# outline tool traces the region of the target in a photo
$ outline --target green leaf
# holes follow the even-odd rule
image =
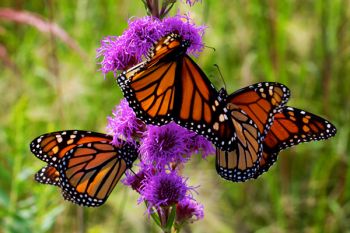
[[[171,208],[171,210],[168,220],[166,224],[166,228],[167,232],[171,232],[171,229],[174,223],[176,215],[176,207],[174,204]]]
[[[156,213],[152,213],[151,216],[155,223],[161,228],[162,228],[161,225],[160,219],[158,215]],[[146,206],[147,209],[148,207],[148,202],[147,201],[144,202]]]
[[[161,227],[161,224],[159,216],[155,213],[152,213],[151,216],[155,223],[160,227]]]

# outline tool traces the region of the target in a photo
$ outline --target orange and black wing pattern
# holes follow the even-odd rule
[[[323,140],[333,137],[336,133],[336,127],[328,121],[318,116],[303,110],[291,107],[284,107],[281,112],[276,114],[272,125],[263,142],[263,155],[260,161],[260,168],[254,176],[256,178],[269,169],[277,159],[277,156],[280,151],[286,148],[294,146],[304,142]]]
[[[185,55],[188,46],[185,41],[184,42],[178,34],[171,34],[164,37],[153,46],[147,60],[124,72],[118,76],[117,81],[122,90],[125,97],[128,101],[129,105],[133,108],[138,118],[142,119],[145,123],[159,125],[165,124],[172,120],[171,115],[174,107],[175,93],[175,83],[179,81],[179,65]]]
[[[118,83],[122,90],[124,95],[135,112],[137,116],[147,124],[162,125],[172,121],[205,137],[221,149],[227,151],[235,150],[236,133],[230,110],[227,107],[227,95],[226,91],[218,92],[201,69],[185,52],[190,44],[189,41],[183,40],[179,35],[173,34],[164,37],[154,45],[147,60],[133,67],[119,75],[117,79]],[[246,115],[242,110],[236,110],[241,114]],[[255,127],[254,123],[250,124]]]
[[[227,101],[227,108],[231,113],[231,119],[233,123],[236,136],[237,136],[234,144],[235,148],[233,151],[224,151],[217,147],[216,154],[216,168],[218,173],[225,179],[236,182],[241,182],[253,178],[256,173],[259,169],[262,152],[262,143],[273,121],[273,115],[277,113],[283,105],[287,102],[290,95],[289,89],[284,85],[277,83],[262,82],[243,88],[228,96]]]
[[[125,142],[120,146],[116,147],[110,144],[112,139],[109,135],[92,132],[76,130],[54,132],[43,135],[33,140],[31,144],[31,151],[38,157],[49,164],[37,172],[35,176],[35,180],[41,183],[55,185],[61,188],[63,196],[65,199],[77,204],[85,206],[98,206],[104,203],[120,179],[127,169],[131,168],[132,164],[136,159],[138,155],[136,146]],[[57,146],[58,150],[57,152],[51,149]]]
[[[174,120],[180,125],[196,132],[206,137],[223,150],[234,150],[233,142],[235,139],[233,126],[229,118],[230,113],[226,109],[225,99],[220,97],[218,92],[204,73],[200,68],[185,52],[190,45],[189,41],[183,40],[178,34],[171,34],[164,37],[155,44],[147,60],[133,67],[119,75],[117,79],[118,83],[121,88],[126,99],[135,112],[137,116],[147,124],[162,125]]]
[[[31,152],[37,157],[50,165],[55,164],[71,149],[81,144],[102,141],[106,141],[110,142],[113,138],[111,136],[100,133],[91,132],[87,131],[75,130],[68,130],[66,131],[61,131],[44,134],[36,138],[31,142],[30,147]]]
[[[175,107],[173,111],[173,120],[180,125],[197,133],[205,137],[218,147],[226,151],[231,151],[235,149],[234,142],[236,140],[234,123],[231,118],[231,114],[226,105],[227,92],[218,92],[203,72],[198,66],[190,57],[186,56],[183,60],[179,81],[176,83],[175,87],[177,91],[175,97]]]
[[[242,182],[253,177],[253,176],[259,168],[259,164],[262,154],[262,146],[260,133],[257,127],[251,119],[240,109],[233,105],[228,105],[231,115],[230,120],[233,122],[236,140],[232,145],[234,146],[234,150],[230,151],[224,151],[217,147],[216,150],[216,169],[219,175],[225,179],[236,182]]]
[[[60,179],[60,175],[56,168],[52,166],[48,165],[39,170],[35,175],[35,180],[40,183],[45,184],[53,185],[61,187]]]
[[[281,109],[288,101],[290,96],[290,92],[288,88],[284,85],[279,83],[273,82],[260,82],[239,90],[235,92],[228,97],[228,102],[238,106],[241,109],[250,117],[257,126],[259,130],[263,137],[267,134],[272,123],[274,115],[281,110]]]

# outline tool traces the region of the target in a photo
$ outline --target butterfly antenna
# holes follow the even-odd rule
[[[214,47],[208,46],[202,43],[191,43],[191,44],[206,47],[204,48],[212,49],[215,53],[216,49]]]
[[[227,87],[224,79],[220,69],[218,65],[216,64],[213,65],[217,68],[217,69],[223,82],[225,89],[227,89]]]
[[[132,168],[129,169],[136,177],[137,175],[133,170]]]
[[[211,49],[215,52],[217,50],[215,48],[210,46],[204,45],[202,45],[206,48]]]
[[[133,168],[128,169],[139,179],[141,179],[141,177],[136,174],[132,169]]]

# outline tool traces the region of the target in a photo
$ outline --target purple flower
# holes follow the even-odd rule
[[[154,43],[164,36],[170,33],[179,33],[185,40],[189,40],[191,44],[187,52],[196,56],[202,50],[203,46],[202,37],[204,34],[205,26],[196,26],[189,16],[190,15],[177,15],[173,17],[164,18],[162,21],[156,18],[149,16],[141,18],[131,18],[128,23],[129,28],[120,36],[111,36],[104,38],[101,42],[101,47],[97,51],[97,57],[104,57],[100,63],[101,67],[101,71],[105,74],[112,71],[115,75],[118,70],[124,70],[142,61],[142,58],[146,56]]]
[[[146,177],[146,173],[145,170],[141,169],[137,174],[132,173],[128,171],[125,174],[126,177],[122,180],[122,183],[127,186],[130,186],[131,188],[139,193],[140,193],[140,191],[141,185],[143,181]]]
[[[115,37],[117,36],[108,36],[101,41],[101,47],[97,51],[97,57],[103,56],[103,60],[100,62],[101,68],[100,70],[105,74],[111,71],[115,74],[116,70],[123,70],[129,67],[134,65],[138,62],[133,54],[133,50],[128,47],[126,43],[126,38],[123,36]]]
[[[164,30],[166,34],[174,32],[176,32],[180,35],[181,35],[183,39],[188,40],[189,40],[191,45],[188,49],[187,53],[194,55],[198,55],[198,53],[202,51],[203,47],[203,43],[202,38],[204,34],[206,27],[204,26],[199,26],[195,25],[193,21],[190,17],[189,15],[175,15],[177,16],[166,18],[164,18],[163,23],[165,29]]]
[[[129,20],[129,27],[123,34],[127,39],[126,43],[133,52],[138,62],[142,61],[142,57],[146,55],[155,42],[159,40],[164,34],[162,23],[159,19],[148,16],[141,18],[133,18]]]
[[[112,144],[118,146],[119,146],[120,142],[120,138],[124,139],[128,142],[135,142],[133,138],[134,136],[141,135],[145,129],[145,125],[142,121],[138,119],[133,111],[129,106],[127,101],[124,98],[120,103],[120,104],[116,106],[115,110],[113,110],[113,117],[108,117],[107,132],[113,135],[113,139]]]
[[[164,165],[172,162],[179,163],[186,162],[188,159],[189,150],[187,142],[190,140],[191,132],[183,128],[172,122],[166,125],[160,127],[156,126],[149,125],[147,130],[141,142],[140,150],[141,154],[141,158],[143,162],[149,164],[153,164],[159,167],[164,167]]]
[[[197,133],[192,133],[192,137],[190,137],[190,139],[188,143],[189,149],[192,153],[197,153],[201,152],[202,156],[202,158],[205,158],[211,154],[213,154],[215,153],[215,149],[213,145],[207,139],[200,135],[195,134]]]
[[[151,17],[145,17],[141,18],[135,18],[128,20],[129,27],[120,37],[114,36],[107,37],[101,41],[101,47],[97,51],[97,57],[104,57],[101,63],[101,71],[105,74],[111,71],[115,74],[117,70],[124,70],[138,63],[142,60],[142,56],[146,54],[153,43],[159,39],[164,34],[162,24],[158,19]]]
[[[176,222],[180,224],[181,224],[188,221],[191,222],[201,219],[204,217],[204,209],[203,205],[190,198],[185,198],[185,199],[178,203],[176,207]]]
[[[170,206],[176,204],[181,201],[185,199],[186,197],[190,198],[190,191],[195,189],[192,187],[188,187],[186,184],[187,179],[184,178],[176,174],[175,171],[168,172],[162,171],[156,174],[148,176],[147,179],[144,179],[141,186],[141,200],[149,202],[149,212],[152,207],[157,207]]]

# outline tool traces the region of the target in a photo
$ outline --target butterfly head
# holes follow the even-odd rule
[[[176,33],[173,33],[168,36],[169,40],[170,41],[174,41],[174,40],[179,42],[180,43],[180,47],[185,51],[191,46],[191,41],[187,39],[183,39],[183,38],[178,32],[174,32]]]
[[[188,49],[186,48],[190,47],[191,43],[190,40],[182,40],[181,43],[181,47]]]
[[[226,102],[228,96],[227,92],[225,88],[221,88],[219,91],[218,96],[219,100],[225,102]]]

